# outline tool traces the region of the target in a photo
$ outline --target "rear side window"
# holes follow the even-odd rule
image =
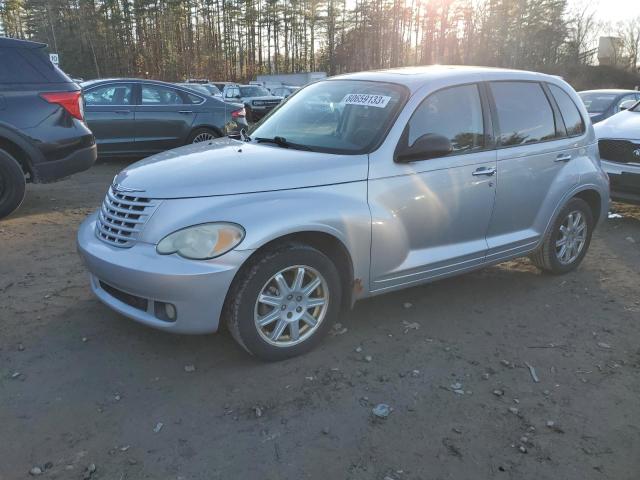
[[[189,93],[183,93],[186,97],[188,101],[187,103],[197,105],[195,104],[200,104],[204,102],[204,100],[200,97],[196,95]]]
[[[39,83],[48,82],[48,79],[31,63],[21,54],[21,49],[13,48],[0,48],[0,65],[5,66],[10,66],[10,68],[0,67],[0,83]]]
[[[552,84],[548,84],[550,90],[560,110],[566,129],[568,137],[580,135],[585,132],[585,125],[577,107],[568,94],[558,86]]]
[[[161,86],[155,85],[143,84],[141,93],[143,105],[170,105],[183,104],[184,102],[179,93],[175,90]]]
[[[484,132],[483,117],[480,97],[477,85],[463,85],[438,91],[428,96],[415,111],[409,122],[408,146],[413,145],[418,138],[426,134],[436,134],[444,136],[450,140],[454,152],[460,153],[477,150],[484,148]]]
[[[556,135],[555,122],[552,108],[540,84],[535,82],[527,82],[508,81],[504,82],[491,82],[490,87],[495,101],[499,132],[498,138],[501,146],[512,146],[540,142],[553,139]]]
[[[84,96],[85,105],[90,106],[117,106],[130,105],[132,102],[132,84],[111,84],[91,89],[86,92]]]

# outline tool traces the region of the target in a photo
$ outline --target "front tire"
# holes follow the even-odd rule
[[[18,208],[24,199],[26,187],[25,175],[20,165],[15,158],[6,151],[0,149],[0,219],[6,217]]]
[[[261,254],[248,266],[242,270],[230,289],[225,308],[225,316],[228,328],[236,341],[251,354],[268,361],[275,361],[303,354],[315,347],[328,332],[339,313],[341,302],[341,282],[337,267],[324,253],[303,244],[292,243]]]
[[[530,258],[535,265],[542,270],[554,274],[563,274],[573,270],[581,263],[589,248],[594,226],[593,214],[588,204],[580,198],[573,198],[562,209],[546,235],[541,246]]]

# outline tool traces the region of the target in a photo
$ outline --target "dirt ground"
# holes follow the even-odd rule
[[[226,333],[197,337],[174,336],[141,326],[109,310],[92,296],[85,271],[75,251],[75,232],[83,217],[99,205],[111,179],[127,163],[110,161],[55,185],[30,186],[23,208],[0,224],[0,480],[29,478],[33,466],[43,469],[42,479],[259,479],[395,479],[631,480],[640,478],[640,208],[614,205],[624,218],[608,220],[596,234],[586,260],[576,272],[560,277],[542,275],[526,260],[511,262],[467,275],[363,301],[342,317],[343,328],[307,356],[275,364],[263,364],[247,356]],[[393,409],[387,420],[373,419],[372,407],[384,402]],[[534,368],[540,383],[534,382],[527,363]]]

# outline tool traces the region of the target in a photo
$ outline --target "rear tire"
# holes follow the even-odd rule
[[[341,280],[336,266],[325,254],[311,247],[297,243],[288,243],[276,249],[263,252],[240,272],[229,292],[224,312],[227,327],[236,341],[251,354],[268,361],[277,361],[305,353],[315,347],[327,333],[339,314],[341,302]]]
[[[18,208],[25,197],[26,185],[25,175],[20,165],[16,159],[5,150],[0,150],[0,219],[6,217]]]
[[[588,204],[580,198],[573,198],[564,206],[546,235],[539,249],[530,256],[531,261],[542,270],[554,274],[563,274],[573,270],[579,265],[588,251],[593,231],[594,223],[593,214]]]
[[[219,133],[212,129],[203,127],[195,129],[190,135],[187,140],[187,144],[191,144],[205,142],[213,140],[220,137]]]

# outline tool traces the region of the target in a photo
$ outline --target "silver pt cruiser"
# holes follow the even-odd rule
[[[537,267],[556,274],[574,270],[586,254],[595,225],[606,213],[609,199],[607,177],[600,166],[597,146],[588,114],[574,90],[559,78],[537,73],[484,68],[436,66],[343,75],[309,85],[291,97],[241,140],[222,139],[161,153],[131,166],[116,176],[100,209],[85,220],[78,233],[78,249],[90,272],[91,287],[101,301],[126,316],[150,326],[175,333],[214,333],[224,321],[237,341],[251,354],[273,361],[308,351],[326,334],[342,308],[364,298],[466,272],[517,257],[529,256]]]

